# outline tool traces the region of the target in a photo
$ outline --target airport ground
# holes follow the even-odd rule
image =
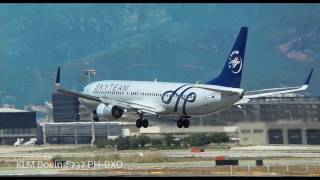
[[[8,146],[0,146],[0,175],[92,175],[103,176],[116,175],[125,176],[129,175],[148,176],[182,176],[195,175],[199,176],[216,175],[238,175],[242,176],[255,175],[267,176],[270,175],[303,175],[320,176],[320,146],[264,146],[234,147],[229,149],[213,148],[207,148],[204,152],[194,153],[189,149],[167,150],[130,150],[116,151],[112,149],[101,149],[91,148],[90,145],[47,145],[45,146],[20,147]],[[239,166],[229,166],[217,167],[213,158],[218,156],[226,156],[231,159],[239,159]],[[58,159],[70,162],[67,167],[45,167],[43,163],[47,163],[53,159]],[[256,159],[263,159],[263,166],[256,166]],[[35,166],[26,165],[25,162],[36,162]],[[97,163],[90,167],[92,162]],[[38,165],[41,161],[41,166]]]

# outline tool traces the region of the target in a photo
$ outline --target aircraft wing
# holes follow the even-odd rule
[[[238,105],[246,103],[251,99],[257,98],[260,97],[264,97],[278,94],[282,94],[286,93],[302,91],[307,89],[309,85],[310,80],[313,72],[313,70],[312,68],[305,82],[302,86],[292,87],[277,88],[265,89],[249,91],[246,91],[242,99],[233,105]]]
[[[162,110],[161,108],[156,108],[146,105],[142,103],[136,102],[132,102],[120,101],[107,98],[103,98],[95,96],[85,94],[69,90],[62,87],[60,83],[60,67],[58,67],[58,68],[55,87],[57,92],[81,98],[98,102],[102,102],[100,103],[115,105],[124,108],[128,110],[135,111],[137,112],[140,111],[150,114],[157,115],[157,111],[158,112]]]

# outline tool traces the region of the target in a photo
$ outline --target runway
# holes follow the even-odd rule
[[[212,151],[208,151],[200,153],[193,153],[188,150],[162,150],[158,152],[164,157],[210,157],[223,156],[227,156],[231,158],[256,158],[269,157],[267,158],[276,157],[285,157],[316,158],[320,158],[320,152],[290,152],[268,151]],[[90,156],[101,155],[100,153],[92,152],[82,153],[78,152],[78,153],[74,152],[74,153],[69,152],[45,153],[41,152],[27,153],[20,152],[18,153],[0,153],[0,158],[10,158],[8,157],[17,158],[22,158],[26,159],[30,158],[43,159],[49,159],[54,156],[58,155],[67,156],[76,156],[80,157],[85,156]],[[136,151],[120,151],[118,154],[121,156],[137,156],[149,151],[142,151],[138,150]],[[113,151],[106,154],[115,154]]]
[[[215,169],[216,167],[214,157],[219,156],[226,156],[231,159],[239,159],[239,167],[246,168],[254,168],[256,165],[256,159],[262,159],[263,161],[264,167],[285,166],[320,166],[320,153],[318,149],[298,150],[294,148],[290,150],[284,149],[255,150],[251,148],[250,150],[244,149],[238,149],[214,150],[206,149],[205,152],[195,153],[191,152],[190,149],[168,150],[156,150],[158,151],[140,150],[108,151],[104,151],[96,149],[95,150],[88,148],[85,152],[81,146],[76,146],[77,148],[82,149],[83,152],[78,152],[69,148],[75,148],[75,146],[56,147],[52,146],[48,147],[0,147],[0,156],[1,162],[0,175],[85,175],[94,175],[97,170],[97,174],[110,175],[128,175],[129,171],[131,175],[138,172],[150,171],[151,172],[163,169],[179,169],[183,168],[193,170],[199,168],[206,169],[211,168]],[[15,166],[15,162],[20,161],[48,161],[53,157],[59,155],[65,158],[72,157],[91,159],[94,160],[97,156],[110,155],[118,155],[122,161],[122,165],[118,172],[114,169],[103,168],[83,169],[43,168],[23,168]],[[140,160],[148,157],[152,157],[154,155],[164,158],[173,158],[176,162],[162,160],[150,162],[132,162],[132,157],[138,157]],[[5,162],[10,162],[11,166],[6,168]],[[126,160],[131,158],[131,162]],[[107,172],[101,171],[99,170],[107,170]]]

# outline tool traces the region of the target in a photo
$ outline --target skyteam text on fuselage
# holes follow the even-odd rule
[[[234,45],[229,54],[226,62],[219,76],[211,80],[204,84],[165,82],[147,81],[134,81],[112,80],[106,80],[93,82],[85,86],[81,93],[68,90],[62,87],[60,83],[60,66],[58,69],[56,79],[56,91],[62,93],[74,96],[79,97],[80,102],[92,111],[94,115],[94,120],[98,121],[100,117],[121,118],[125,112],[133,112],[137,113],[141,116],[136,122],[136,128],[142,127],[147,128],[149,124],[147,119],[144,119],[144,114],[149,114],[159,116],[178,116],[177,125],[178,128],[188,128],[190,123],[189,118],[192,116],[201,116],[215,113],[234,105],[239,105],[247,102],[253,98],[285,93],[300,91],[307,89],[313,72],[312,68],[305,82],[302,86],[295,87],[277,88],[249,91],[244,91],[244,89],[240,88],[242,72],[244,67],[244,58],[248,28],[243,26],[238,35]]]

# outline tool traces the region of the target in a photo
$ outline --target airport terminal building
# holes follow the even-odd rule
[[[135,123],[115,122],[62,122],[58,123],[53,122],[53,123],[40,123],[41,129],[41,139],[40,137],[41,144],[90,144],[94,135],[94,140],[105,139],[112,139],[116,138],[120,136],[128,136],[133,135],[130,130],[136,128]]]
[[[0,108],[0,144],[3,145],[12,145],[16,142],[18,138],[23,138],[25,142],[29,140],[31,139],[29,138],[36,138],[36,130],[37,126],[36,119],[36,112],[33,112],[15,109],[9,108]]]
[[[54,92],[51,97],[52,97],[52,109],[53,122],[46,122],[40,123],[37,131],[39,142],[42,144],[90,144],[94,135],[96,140],[101,139],[112,139],[117,137],[122,136],[130,135],[130,131],[131,127],[135,127],[135,124],[130,123],[114,122],[106,122],[106,118],[100,118],[100,122],[92,122],[92,112],[88,111],[84,106],[80,104],[78,97],[63,94]]]
[[[80,103],[78,98],[73,96],[66,95],[59,93],[53,93],[52,96],[52,101],[53,111],[52,109],[53,117],[53,121],[56,122],[75,122],[79,121],[79,114],[78,116],[79,110],[79,105]]]
[[[288,144],[286,145],[292,144],[299,145],[297,144],[310,145],[320,145],[320,122],[311,123],[313,122],[307,123],[292,122],[280,123],[256,122],[250,123],[246,122],[244,123],[240,123],[236,125],[239,127],[239,136],[240,144],[245,145],[259,145],[274,144],[272,145],[279,144]]]
[[[211,117],[213,121],[206,120],[202,123],[206,125],[213,124],[223,124],[228,125],[232,124],[238,127],[238,135],[240,140],[240,144],[247,145],[285,144],[295,144],[316,145],[320,145],[320,97],[311,97],[293,94],[289,94],[282,96],[257,98],[241,106],[241,108],[235,106],[229,109]]]
[[[241,107],[234,106],[228,109],[216,114],[202,118],[202,122],[199,123],[202,125],[218,125],[220,124],[225,125],[244,122],[290,122],[294,122],[293,121],[309,123],[310,122],[320,122],[320,97],[312,97],[290,94],[281,96],[269,97],[258,98],[251,100],[247,103],[240,106]]]

